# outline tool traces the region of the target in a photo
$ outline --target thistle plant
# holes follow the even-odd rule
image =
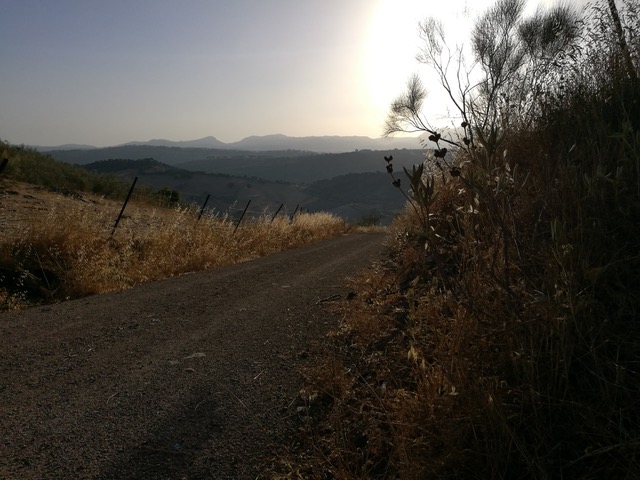
[[[401,179],[395,177],[393,169],[393,155],[383,157],[387,163],[386,169],[392,179],[392,185],[396,187],[407,200],[415,214],[420,226],[421,233],[424,237],[426,242],[425,248],[433,246],[432,229],[430,224],[431,210],[438,196],[436,189],[436,183],[433,174],[425,173],[425,164],[413,165],[411,171],[403,167],[404,172],[409,182],[409,194],[402,188]]]
[[[431,224],[432,208],[438,197],[436,186],[436,179],[432,168],[425,171],[425,163],[413,166],[411,171],[403,167],[404,172],[409,182],[409,195],[402,188],[400,178],[394,177],[392,161],[394,156],[384,156],[387,163],[386,169],[392,179],[392,183],[404,196],[415,213],[427,243],[426,247],[434,247],[433,240],[433,229]],[[459,177],[467,184],[467,179],[462,178],[462,169],[447,157],[449,150],[442,144],[463,148],[468,148],[471,142],[467,135],[467,129],[470,133],[469,123],[465,120],[461,125],[465,133],[463,140],[465,147],[454,141],[443,138],[439,132],[431,130],[428,139],[436,145],[433,151],[433,158],[426,161],[432,162],[442,176],[442,184],[447,183],[446,171],[454,178]]]

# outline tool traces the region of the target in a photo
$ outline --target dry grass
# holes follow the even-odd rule
[[[236,231],[236,222],[226,217],[203,216],[199,221],[193,208],[165,209],[135,200],[127,206],[125,216],[112,237],[111,232],[120,206],[115,202],[92,197],[72,198],[40,193],[39,199],[28,209],[19,206],[4,213],[5,234],[0,242],[0,266],[4,279],[0,293],[0,302],[4,309],[18,308],[44,301],[48,302],[125,289],[146,282],[200,270],[233,264],[342,234],[349,229],[343,220],[326,213],[299,213],[292,222],[287,218],[245,220]]]
[[[302,395],[300,446],[275,469],[282,478],[388,479],[460,478],[531,479],[640,478],[640,331],[638,327],[640,255],[637,233],[640,222],[640,84],[602,51],[614,52],[609,34],[595,32],[581,62],[564,81],[562,95],[540,104],[540,117],[527,129],[512,129],[494,154],[471,149],[455,158],[461,170],[439,182],[437,200],[414,204],[390,229],[389,252],[385,260],[352,284],[359,295],[339,308],[345,319],[334,340],[326,365],[307,373],[308,384]]]
[[[570,233],[556,216],[560,198],[576,194],[574,188],[557,190],[560,197],[552,198],[548,190],[511,192],[507,210],[502,210],[509,222],[509,255],[505,255],[502,223],[480,207],[476,215],[458,207],[467,193],[460,181],[444,184],[432,218],[443,242],[437,251],[426,250],[411,209],[393,226],[389,241],[390,251],[388,259],[352,283],[359,296],[339,308],[345,319],[324,365],[307,373],[307,386],[301,396],[305,409],[301,411],[301,448],[290,454],[292,470],[281,464],[277,470],[283,478],[389,479],[456,478],[634,478],[640,475],[638,398],[640,394],[640,333],[637,328],[637,244],[608,244],[580,232],[587,227],[577,217]],[[615,226],[618,236],[635,228],[628,218]],[[593,255],[606,258],[605,247],[611,256],[605,263],[593,264]],[[628,265],[616,264],[614,258],[624,258]],[[629,282],[624,288],[618,283],[624,278]]]

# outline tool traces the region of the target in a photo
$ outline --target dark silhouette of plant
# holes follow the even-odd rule
[[[443,142],[466,147],[482,147],[474,153],[493,159],[503,141],[505,132],[531,125],[536,113],[537,102],[550,81],[557,79],[571,58],[577,53],[581,21],[577,14],[564,4],[546,11],[538,10],[531,18],[524,18],[525,0],[498,0],[495,5],[477,20],[471,35],[473,58],[469,67],[461,46],[452,51],[448,46],[443,24],[431,17],[420,23],[420,35],[424,43],[417,60],[431,67],[435,71],[444,90],[462,120],[461,141],[443,138]],[[426,132],[432,135],[437,131],[421,114],[426,92],[418,76],[412,76],[408,82],[406,91],[392,103],[385,127],[385,135],[403,132]]]
[[[424,164],[414,165],[410,171],[403,167],[404,172],[409,182],[409,194],[402,188],[401,179],[395,177],[392,164],[393,156],[384,156],[385,161],[387,162],[386,169],[392,180],[392,185],[398,189],[406,199],[414,212],[421,226],[421,233],[424,237],[428,245],[432,244],[433,240],[431,235],[430,218],[431,207],[437,198],[434,176],[426,173]]]
[[[626,69],[630,79],[636,82],[638,81],[638,74],[632,60],[629,47],[618,11],[614,0],[608,0],[608,5],[618,42],[625,64]]]

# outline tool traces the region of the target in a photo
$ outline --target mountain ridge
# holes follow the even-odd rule
[[[106,147],[97,147],[90,145],[68,144],[57,146],[31,146],[32,148],[44,152],[59,150],[71,150],[107,148],[133,146],[158,146],[188,148],[203,148],[256,151],[287,150],[295,150],[319,153],[344,153],[362,149],[375,150],[406,149],[422,149],[421,137],[387,137],[373,138],[365,136],[344,136],[334,135],[293,137],[281,134],[273,134],[271,135],[252,135],[235,142],[222,142],[212,135],[192,140],[180,140],[176,141],[156,138],[146,141],[134,141]]]

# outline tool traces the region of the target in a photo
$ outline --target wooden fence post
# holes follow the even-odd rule
[[[208,194],[199,212],[196,223],[199,222],[200,219],[203,214],[205,208],[207,204],[210,197],[210,194]]]
[[[298,211],[299,207],[299,203],[296,207],[296,208],[291,216],[290,221],[291,222],[293,222],[295,216]]]
[[[270,223],[274,223],[273,222],[280,211],[283,208],[284,204],[281,204],[280,206],[272,217]]]
[[[138,177],[135,177],[132,185],[128,193],[121,210],[114,225],[112,232],[111,231],[111,236],[113,236],[119,223],[121,219],[127,204],[131,196],[135,186],[138,179]]]
[[[249,206],[251,202],[251,200],[249,200],[240,217],[235,227],[233,234],[235,234],[240,224],[244,217]]]

